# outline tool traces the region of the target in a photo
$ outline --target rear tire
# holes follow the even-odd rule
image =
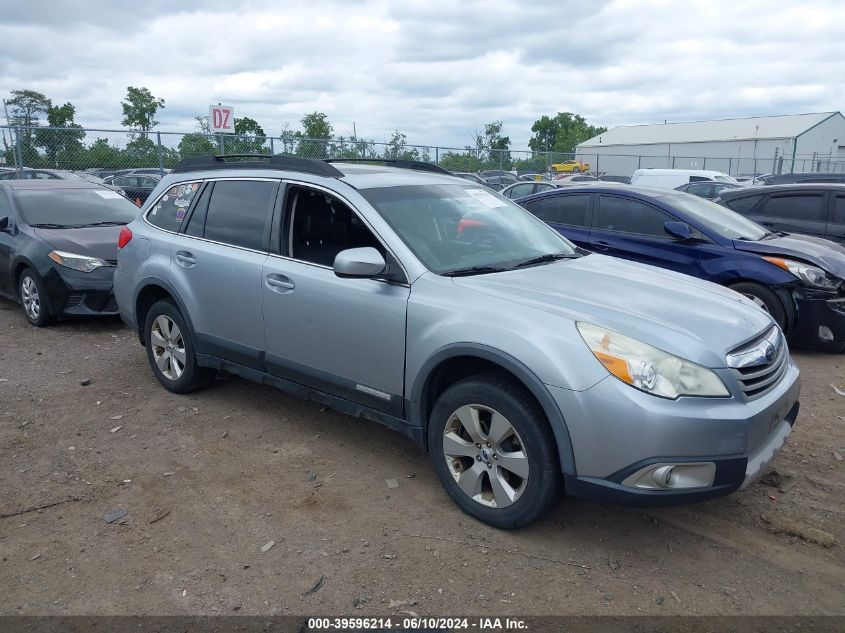
[[[52,320],[49,307],[49,300],[46,289],[41,279],[31,268],[27,268],[21,274],[18,284],[18,294],[25,317],[34,327],[42,327],[48,325]]]
[[[452,500],[467,514],[496,528],[511,529],[527,526],[541,518],[558,500],[562,489],[562,476],[555,438],[543,412],[522,386],[506,375],[499,373],[489,373],[466,378],[447,388],[438,399],[431,414],[428,427],[429,452],[436,474]]]
[[[730,286],[731,289],[741,294],[750,299],[773,318],[785,333],[789,327],[789,321],[786,308],[780,298],[770,289],[760,284],[752,282],[740,282]]]
[[[144,329],[144,340],[149,362],[156,377],[165,388],[174,393],[181,394],[188,393],[205,387],[213,380],[215,372],[209,368],[201,367],[197,364],[193,334],[189,329],[185,320],[176,306],[168,300],[159,300],[147,312]]]

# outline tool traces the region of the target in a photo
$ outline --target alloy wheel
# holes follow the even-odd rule
[[[529,460],[522,440],[508,419],[498,411],[483,405],[471,404],[460,407],[450,415],[443,432],[443,454],[449,471],[460,489],[468,496],[480,504],[494,508],[504,508],[518,501],[525,491],[529,475]]]
[[[21,286],[21,298],[25,312],[32,321],[38,321],[41,313],[41,301],[39,292],[34,280],[28,275],[24,277]]]
[[[159,315],[153,322],[150,335],[153,358],[161,374],[170,380],[178,380],[184,372],[187,359],[183,336],[177,324],[169,317],[165,315]]]

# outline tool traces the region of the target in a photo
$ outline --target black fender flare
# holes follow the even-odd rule
[[[473,343],[458,343],[445,346],[434,352],[423,364],[413,384],[408,405],[409,422],[422,429],[421,435],[425,439],[428,420],[424,418],[423,410],[424,406],[423,398],[435,368],[444,361],[456,357],[465,356],[476,357],[499,365],[514,375],[524,385],[540,404],[549,422],[556,440],[562,470],[565,474],[575,476],[576,472],[575,458],[570,435],[563,414],[546,386],[525,364],[508,354],[489,346]]]

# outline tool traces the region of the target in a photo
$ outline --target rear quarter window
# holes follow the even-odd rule
[[[200,182],[184,183],[172,186],[155,204],[146,215],[146,220],[155,226],[169,231],[178,232],[181,226],[192,200],[200,188]]]
[[[747,214],[755,207],[762,197],[762,194],[756,195],[742,197],[726,200],[725,205],[732,210],[741,214]]]

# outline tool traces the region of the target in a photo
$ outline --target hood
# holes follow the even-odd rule
[[[564,260],[551,264],[498,273],[455,278],[454,283],[473,290],[555,314],[573,321],[584,321],[611,329],[681,357],[709,367],[725,367],[725,354],[771,327],[773,320],[750,301],[737,293],[712,283],[654,267],[594,254],[571,260]]]
[[[760,241],[752,241],[734,240],[734,247],[738,250],[766,255],[780,256],[802,260],[820,267],[841,279],[845,279],[845,247],[827,239],[798,234],[788,234],[788,235]]]
[[[44,240],[56,250],[103,259],[109,262],[115,262],[117,255],[117,247],[118,235],[123,226],[109,226],[105,227],[93,227],[58,229],[51,229],[39,228],[33,229],[37,236]]]

